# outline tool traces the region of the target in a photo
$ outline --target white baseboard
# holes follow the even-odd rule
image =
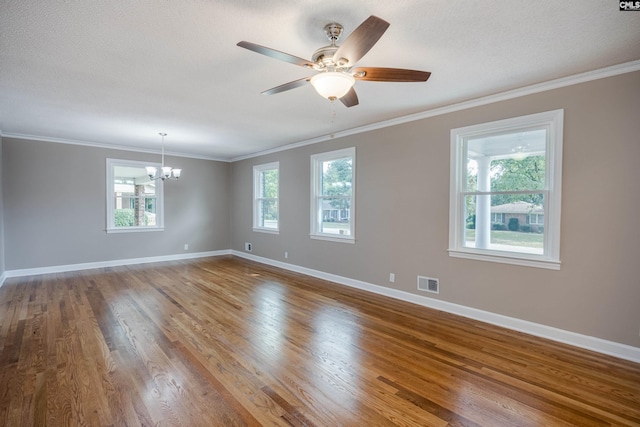
[[[332,274],[249,254],[244,252],[232,250],[233,255],[254,261],[359,289],[454,314],[517,331],[586,349],[635,362],[640,363],[640,348],[614,342],[519,319],[448,302],[414,294]]]
[[[52,266],[35,268],[21,269],[5,271],[1,277],[2,281],[0,284],[4,282],[4,278],[19,277],[34,275],[54,273],[83,270],[99,268],[112,267],[128,265],[191,259],[218,256],[231,254],[231,250],[213,251],[160,256],[137,258],[95,262]]]
[[[0,287],[7,278],[109,267],[200,258],[227,255],[233,255],[268,265],[299,273],[370,292],[476,320],[559,342],[640,363],[640,348],[601,339],[494,313],[414,294],[337,275],[257,256],[236,250],[221,250],[214,251],[140,258],[126,259],[25,269],[9,270],[0,275]]]

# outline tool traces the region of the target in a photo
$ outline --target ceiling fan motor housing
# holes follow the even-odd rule
[[[322,47],[316,50],[312,56],[312,61],[317,64],[320,68],[333,67],[337,66],[333,62],[333,56],[339,47],[335,45],[331,45]]]
[[[337,64],[333,62],[333,57],[339,46],[335,44],[342,34],[343,30],[343,25],[334,22],[325,25],[324,30],[328,38],[331,42],[331,45],[322,47],[315,51],[312,57],[312,61],[317,64],[319,69],[323,69],[327,68],[333,70],[337,68],[342,67],[347,64]]]

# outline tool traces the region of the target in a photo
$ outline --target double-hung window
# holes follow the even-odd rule
[[[563,129],[563,109],[451,130],[451,171],[449,252],[451,256],[555,269],[559,269],[562,143]]]
[[[163,188],[161,180],[150,180],[145,168],[147,166],[159,167],[161,165],[145,162],[114,159],[107,159],[107,176],[106,180],[107,232],[156,231],[163,231]]]
[[[311,238],[354,243],[355,195],[355,147],[313,155],[311,157],[311,221],[310,234]]]
[[[257,231],[277,234],[279,231],[279,208],[278,204],[279,186],[279,161],[267,164],[259,165],[253,167],[254,192],[253,217],[253,230]]]

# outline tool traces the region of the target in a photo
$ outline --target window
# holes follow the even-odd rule
[[[530,214],[527,219],[528,223],[528,224],[537,225],[544,225],[544,215],[542,214]]]
[[[107,159],[107,232],[154,231],[163,231],[163,210],[162,181],[151,181],[146,173],[145,166],[161,166],[158,164],[143,162],[113,159]]]
[[[336,151],[311,155],[311,229],[310,234],[312,238],[353,243],[354,239],[355,189],[355,147]]]
[[[254,166],[253,171],[254,186],[253,221],[253,227],[254,231],[258,231],[277,234],[279,230],[279,209],[278,205],[279,183],[279,162],[272,163]]]
[[[505,220],[505,214],[503,213],[491,213],[491,222],[497,224],[504,224]]]
[[[559,252],[563,110],[548,112],[451,130],[451,157],[450,232],[449,252],[451,256],[555,269],[560,269]]]

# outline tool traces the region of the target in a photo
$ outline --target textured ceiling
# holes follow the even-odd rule
[[[169,152],[209,158],[232,159],[277,147],[501,92],[640,59],[640,12],[620,12],[616,1],[592,0],[483,1],[417,0],[390,1],[352,0],[293,1],[275,0],[163,0],[121,1],[1,0],[0,5],[0,130],[4,135],[154,150],[160,147],[158,132],[167,132],[166,147]],[[242,39],[308,59],[317,48],[328,44],[322,27],[333,20],[345,26],[345,37],[371,14],[391,22],[390,28],[358,65],[426,70],[433,74],[427,83],[386,83],[357,81],[355,88],[361,104],[347,109],[339,102],[334,105],[317,95],[310,85],[268,97],[259,94],[266,89],[310,75],[309,71],[235,46]]]

